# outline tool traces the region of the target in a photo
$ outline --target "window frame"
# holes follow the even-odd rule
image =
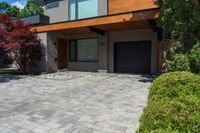
[[[53,1],[50,1],[46,3],[45,4],[45,9],[47,10],[56,8],[60,7],[60,1],[56,0],[51,0]],[[57,3],[59,5],[54,7],[48,8],[47,4],[51,4],[52,3]]]
[[[71,21],[79,20],[91,18],[98,17],[99,16],[98,12],[99,14],[98,3],[99,5],[98,0],[97,1],[97,16],[88,17],[84,18],[77,18],[79,17],[78,10],[78,0],[75,0],[75,19],[69,19],[71,18],[71,14],[70,10],[71,12],[70,0],[69,0],[68,5],[68,20]]]
[[[69,61],[72,62],[92,62],[97,63],[98,62],[99,52],[99,48],[98,43],[99,45],[98,41],[99,42],[98,38],[87,38],[85,39],[73,39],[69,40]],[[90,40],[91,39],[96,39],[97,41],[97,60],[95,61],[79,61],[78,58],[78,43],[76,43],[80,40]],[[75,60],[72,60],[71,57],[71,52],[72,54],[71,47],[71,42],[75,41],[73,42],[75,42]]]

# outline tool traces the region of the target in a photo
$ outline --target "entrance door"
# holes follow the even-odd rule
[[[149,74],[151,71],[151,41],[142,41],[140,42],[125,42],[115,43],[115,72],[120,73],[142,73]]]
[[[58,60],[57,65],[58,65],[58,69],[63,69],[68,67],[68,53],[67,44],[67,40],[63,39],[58,39],[57,52],[58,59],[57,57]]]

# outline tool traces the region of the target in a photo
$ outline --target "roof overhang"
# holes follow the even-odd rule
[[[160,17],[160,13],[159,9],[151,9],[149,10],[139,11],[113,15],[106,16],[93,18],[89,19],[80,20],[72,21],[57,23],[46,25],[34,27],[33,28],[32,30],[37,32],[41,32],[60,31],[65,31],[77,29],[82,29],[86,27],[106,27],[110,28],[109,25],[115,25],[116,28],[117,24],[119,26],[127,26],[126,23],[130,25],[131,25],[131,22],[145,21],[148,20],[154,20]],[[105,30],[107,29],[105,28],[104,28]]]

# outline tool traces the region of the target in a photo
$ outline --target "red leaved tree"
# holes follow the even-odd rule
[[[7,14],[3,14],[1,15],[0,16],[0,22],[2,25],[0,29],[0,48],[7,52],[9,55],[12,60],[13,58],[13,60],[15,64],[22,72],[26,73],[28,71],[26,71],[28,66],[32,66],[37,65],[37,62],[41,59],[42,55],[42,47],[41,42],[36,33],[31,31],[31,26],[25,23],[21,20],[19,19],[15,21],[13,21]]]

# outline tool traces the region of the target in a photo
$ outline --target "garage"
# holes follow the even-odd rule
[[[119,42],[114,44],[114,65],[115,65],[114,69],[116,73],[134,73],[143,74],[147,74],[151,73],[151,41],[141,41],[137,42]]]

